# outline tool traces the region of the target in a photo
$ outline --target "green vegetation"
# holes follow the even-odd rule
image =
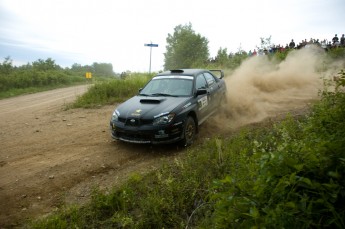
[[[230,166],[233,168],[225,178],[216,182],[210,199],[216,203],[215,210],[210,218],[211,223],[218,228],[247,228],[251,227],[262,228],[345,228],[345,182],[344,178],[345,172],[345,96],[344,92],[345,80],[345,74],[342,70],[334,92],[325,90],[321,96],[321,101],[313,107],[311,115],[300,121],[289,118],[283,122],[274,126],[272,130],[252,141],[250,147],[243,147],[237,156],[236,161],[241,163],[237,166]]]
[[[208,61],[206,67],[208,69],[235,69],[240,66],[243,61],[248,58],[248,54],[242,50],[236,53],[228,53],[227,49],[225,47],[224,49],[220,48],[217,53],[217,55],[215,58]]]
[[[102,105],[108,104],[112,104],[118,102],[122,102],[138,93],[139,89],[143,87],[147,81],[151,79],[153,75],[152,74],[136,73],[132,73],[131,75],[126,77],[123,79],[115,79],[102,82],[98,83],[93,86],[83,95],[78,97],[74,103],[70,105],[70,108],[75,108],[79,107],[88,108],[96,107]]]
[[[85,72],[92,72],[94,77],[96,77],[98,81],[107,79],[114,78],[114,74],[112,71],[112,65],[110,64],[95,63],[91,66],[83,66],[76,64],[73,65],[71,69],[67,68],[63,69],[59,65],[55,64],[55,61],[50,58],[44,60],[40,59],[31,63],[18,67],[13,66],[12,60],[7,56],[1,64],[0,62],[0,98],[4,98],[22,94],[31,93],[41,91],[78,84],[90,83],[90,79],[85,79]]]
[[[339,48],[335,48],[328,50],[328,53],[331,58],[335,60],[341,60],[345,59],[345,47],[337,47]]]
[[[204,65],[207,61],[209,57],[208,42],[206,38],[201,36],[200,34],[196,34],[192,28],[192,24],[184,25],[185,26],[180,25],[176,26],[173,34],[168,34],[167,40],[166,53],[164,53],[165,60],[164,69],[168,70],[168,69],[191,68],[195,68]]]
[[[166,162],[161,168],[144,175],[135,174],[123,185],[114,189],[107,195],[95,190],[90,203],[81,207],[66,207],[58,213],[33,223],[30,227],[37,228],[209,228],[345,228],[345,141],[345,95],[344,91],[345,81],[345,72],[341,71],[334,89],[321,92],[321,100],[312,107],[310,114],[298,119],[291,116],[278,123],[267,123],[261,127],[248,127],[230,138],[217,137],[189,150],[173,162]]]

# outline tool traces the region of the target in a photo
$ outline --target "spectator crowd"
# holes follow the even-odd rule
[[[248,55],[252,56],[259,55],[265,55],[271,53],[280,52],[284,52],[285,50],[294,49],[300,49],[309,45],[317,45],[325,49],[326,51],[333,48],[340,47],[345,47],[345,38],[343,33],[339,40],[339,38],[337,34],[335,34],[335,35],[330,42],[326,39],[322,40],[310,38],[310,40],[305,39],[300,42],[297,45],[293,39],[289,43],[284,46],[278,45],[273,45],[267,49],[259,49],[257,52],[255,48],[252,53],[251,49],[248,54]]]

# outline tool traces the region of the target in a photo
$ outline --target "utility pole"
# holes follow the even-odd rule
[[[148,44],[144,44],[144,46],[146,46],[150,47],[150,58],[149,71],[149,75],[151,72],[151,65],[152,51],[152,47],[158,47],[158,44],[153,44],[152,42]]]

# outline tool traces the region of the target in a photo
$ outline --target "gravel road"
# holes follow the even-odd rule
[[[19,227],[25,220],[48,214],[66,204],[77,203],[82,203],[90,198],[90,193],[94,187],[104,190],[113,186],[127,178],[133,172],[144,172],[156,168],[164,158],[173,157],[182,150],[174,147],[157,147],[126,144],[112,141],[108,127],[108,122],[114,106],[107,106],[97,109],[78,109],[64,110],[65,105],[71,102],[78,96],[87,91],[87,85],[65,88],[0,100],[0,228]]]

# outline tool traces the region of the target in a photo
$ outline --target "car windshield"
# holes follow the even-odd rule
[[[140,95],[153,96],[190,96],[192,92],[193,81],[193,77],[189,76],[158,76],[160,77],[155,77],[141,90]]]

